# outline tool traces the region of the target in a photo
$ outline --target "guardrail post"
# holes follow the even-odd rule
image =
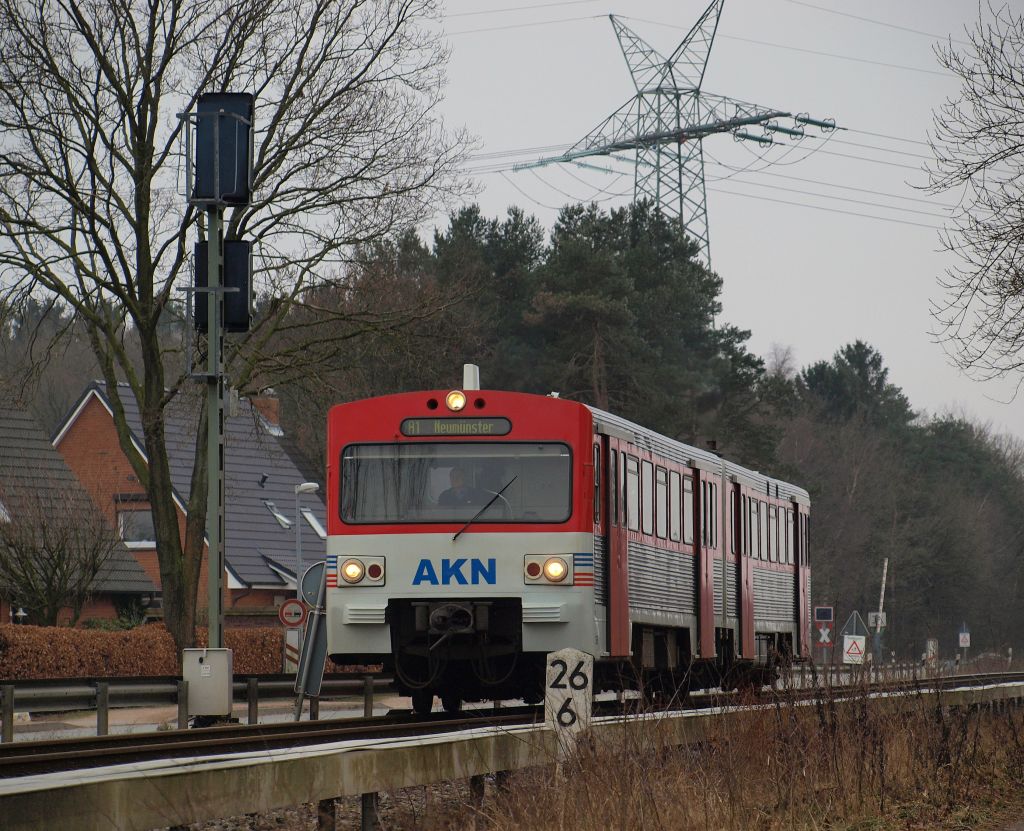
[[[97,736],[104,736],[108,734],[109,730],[109,686],[107,682],[98,682],[96,688],[97,726]]]
[[[177,681],[177,729],[183,730],[188,728],[188,682],[184,680]]]
[[[369,718],[373,716],[374,706],[374,678],[371,674],[364,675],[364,717]]]
[[[470,787],[471,801],[476,807],[480,807],[483,803],[485,794],[485,780],[483,774],[470,776]]]
[[[336,831],[336,803],[334,798],[320,800],[318,803],[318,831]]]
[[[0,728],[0,740],[5,743],[13,742],[14,724],[14,685],[3,685],[0,689],[0,722],[2,722],[2,728]]]
[[[248,724],[258,724],[258,709],[259,705],[258,692],[258,679],[254,677],[249,677],[247,683]]]
[[[361,822],[360,827],[361,831],[377,831],[379,828],[379,818],[378,814],[379,806],[378,793],[365,793],[361,795]]]

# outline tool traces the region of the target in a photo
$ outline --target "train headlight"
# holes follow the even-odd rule
[[[562,559],[558,557],[552,557],[545,561],[543,568],[544,574],[547,579],[552,582],[560,582],[565,579],[568,573],[568,568],[566,562]]]
[[[448,409],[455,412],[460,411],[465,407],[467,399],[464,392],[457,390],[453,390],[447,394],[445,401]]]
[[[360,560],[354,559],[350,559],[343,562],[340,572],[343,579],[348,583],[352,584],[357,583],[363,578],[365,571],[364,565]]]

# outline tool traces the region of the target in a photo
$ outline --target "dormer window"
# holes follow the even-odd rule
[[[301,513],[309,526],[310,526],[320,539],[326,540],[327,534],[325,529],[311,510],[307,508],[302,508]]]
[[[281,527],[287,529],[293,527],[293,521],[280,512],[273,501],[264,500],[264,504]]]

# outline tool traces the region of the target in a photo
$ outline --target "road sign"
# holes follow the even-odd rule
[[[320,561],[307,568],[300,581],[299,588],[299,594],[306,602],[311,607],[316,607],[321,579],[326,565],[324,561]]]
[[[858,611],[853,611],[839,634],[845,635],[858,636],[863,635],[865,636],[870,633],[868,629]]]
[[[832,624],[828,622],[818,622],[817,625],[819,636],[818,644],[823,647],[832,646],[831,632],[832,630]]]
[[[590,725],[593,695],[593,656],[578,650],[568,648],[547,654],[545,702],[545,722],[560,738],[560,746],[564,752],[570,749],[581,732]]]
[[[832,606],[816,606],[814,609],[814,619],[815,623],[820,623],[824,622],[831,623],[834,619],[834,611]]]
[[[868,612],[868,627],[873,630],[886,628],[887,624],[886,612]]]
[[[282,603],[278,610],[278,615],[279,619],[283,625],[290,628],[295,627],[301,627],[305,622],[307,615],[307,607],[303,602],[296,598],[289,598]]]
[[[866,636],[862,635],[844,635],[843,648],[843,663],[848,664],[863,664],[866,650]]]
[[[969,648],[971,644],[970,633],[966,631],[961,631],[959,634],[959,648]]]

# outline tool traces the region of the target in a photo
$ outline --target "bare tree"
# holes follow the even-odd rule
[[[29,614],[28,621],[41,625],[56,625],[63,610],[69,610],[71,624],[77,623],[84,605],[92,596],[99,578],[121,541],[84,494],[69,494],[64,482],[47,482],[37,474],[19,484],[17,477],[4,476],[8,486],[3,495],[4,512],[0,519],[0,597],[24,607]]]
[[[353,245],[392,235],[432,213],[460,190],[456,173],[468,141],[445,130],[438,115],[447,54],[434,23],[434,0],[254,0],[244,3],[173,0],[0,0],[0,301],[10,310],[32,297],[58,300],[73,309],[100,366],[121,444],[152,504],[166,621],[179,648],[192,643],[206,510],[206,416],[200,418],[184,539],[180,534],[172,493],[162,413],[187,382],[179,337],[170,336],[178,289],[189,283],[190,244],[200,218],[181,193],[183,128],[175,113],[193,110],[197,95],[213,90],[255,93],[255,201],[226,215],[227,237],[252,239],[257,247],[256,285],[267,297],[258,327],[228,343],[226,359],[229,383],[245,392],[274,383],[277,374],[312,373],[332,356],[331,335],[319,327],[305,345],[267,367],[269,345],[278,330],[298,331],[315,317],[293,315],[311,289],[346,282],[345,258]],[[133,445],[122,396],[135,398],[142,420],[143,452]],[[323,307],[317,324],[336,312]],[[388,310],[388,326],[402,313]]]
[[[983,379],[1024,371],[1024,188],[1024,15],[1007,4],[997,8],[989,4],[968,36],[967,45],[959,49],[951,40],[936,49],[939,62],[960,80],[960,95],[949,99],[935,114],[931,144],[936,161],[928,168],[932,192],[955,191],[959,205],[942,237],[944,247],[961,261],[939,281],[946,295],[932,310],[959,366]]]

